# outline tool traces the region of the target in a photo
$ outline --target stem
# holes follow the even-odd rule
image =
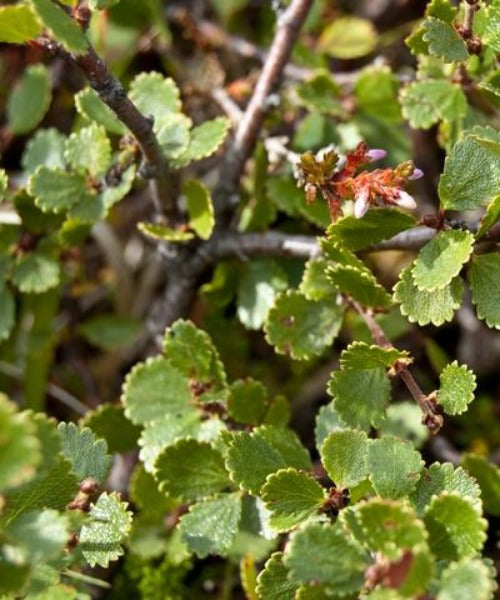
[[[443,422],[442,416],[436,413],[436,405],[433,393],[426,396],[409,370],[407,364],[402,361],[396,361],[394,367],[396,372],[400,377],[410,393],[423,412],[422,422],[429,430],[432,434],[436,434],[442,426]],[[363,319],[366,324],[375,343],[381,347],[390,349],[394,347],[387,337],[385,333],[374,318],[372,312],[365,309],[357,302],[351,298],[347,298],[347,302]]]
[[[67,569],[62,572],[63,576],[94,586],[106,589],[111,589],[111,584],[106,581],[86,575],[82,573],[68,569]]]
[[[476,0],[465,0],[465,10],[463,26],[462,33],[463,37],[467,39],[471,37],[473,33],[474,18],[476,10]]]

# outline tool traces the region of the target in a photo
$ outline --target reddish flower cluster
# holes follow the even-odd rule
[[[412,161],[404,162],[393,169],[389,168],[363,172],[362,168],[374,161],[386,157],[385,150],[371,149],[362,141],[355,150],[347,153],[344,164],[339,168],[340,157],[332,150],[327,149],[316,154],[308,153],[303,154],[298,165],[299,185],[304,185],[308,202],[315,202],[318,189],[328,203],[332,220],[336,220],[342,213],[341,202],[349,200],[354,201],[354,215],[358,218],[363,217],[371,204],[396,205],[410,209],[416,208],[415,200],[403,189],[408,181],[420,178],[423,174],[421,170],[416,168]]]

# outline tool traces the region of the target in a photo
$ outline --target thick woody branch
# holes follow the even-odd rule
[[[215,192],[217,207],[220,211],[226,210],[231,203],[231,196],[236,192],[246,162],[253,150],[262,126],[268,103],[268,98],[278,80],[279,80],[288,61],[300,29],[312,4],[312,0],[293,0],[289,6],[279,19],[276,33],[255,89],[237,129],[233,140],[226,152],[220,171],[220,182]]]
[[[101,99],[127,127],[133,135],[144,157],[146,165],[146,171],[151,179],[151,187],[154,203],[157,211],[166,216],[169,221],[176,221],[176,206],[175,199],[172,195],[172,182],[167,163],[153,129],[153,124],[151,119],[141,113],[128,97],[124,88],[118,79],[113,76],[102,59],[96,53],[90,45],[86,54],[76,55],[67,52],[57,43],[43,38],[39,40],[40,45],[53,53],[78,66],[85,76],[91,86],[98,94]]]

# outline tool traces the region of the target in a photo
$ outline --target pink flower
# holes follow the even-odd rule
[[[422,170],[416,167],[415,167],[413,172],[408,178],[409,181],[417,180],[423,177],[424,174]]]
[[[358,219],[362,218],[366,213],[368,209],[369,205],[369,188],[363,188],[360,193],[356,196],[354,206],[354,216]]]
[[[387,156],[387,152],[385,150],[381,149],[370,149],[366,154],[366,156],[370,158],[373,161],[381,160]]]
[[[416,203],[413,197],[402,189],[399,193],[399,197],[394,201],[399,206],[403,208],[410,209],[416,209]]]

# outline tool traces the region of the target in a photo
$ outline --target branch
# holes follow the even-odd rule
[[[268,98],[275,84],[279,80],[290,57],[293,46],[303,23],[312,4],[312,0],[292,0],[290,5],[278,20],[277,30],[259,79],[232,142],[227,150],[220,169],[220,180],[214,195],[216,202],[217,208],[221,213],[230,208],[232,195],[236,192],[246,162],[253,150],[262,126],[268,102]]]
[[[169,221],[175,222],[177,215],[175,199],[171,193],[173,186],[167,163],[153,129],[152,120],[140,112],[128,97],[124,88],[118,79],[113,76],[103,61],[89,44],[88,52],[79,56],[67,52],[57,43],[46,38],[39,38],[38,42],[43,48],[77,66],[83,73],[91,86],[97,93],[101,99],[127,127],[133,135],[144,157],[148,170],[151,174],[151,187],[154,204],[157,211],[166,216]]]

